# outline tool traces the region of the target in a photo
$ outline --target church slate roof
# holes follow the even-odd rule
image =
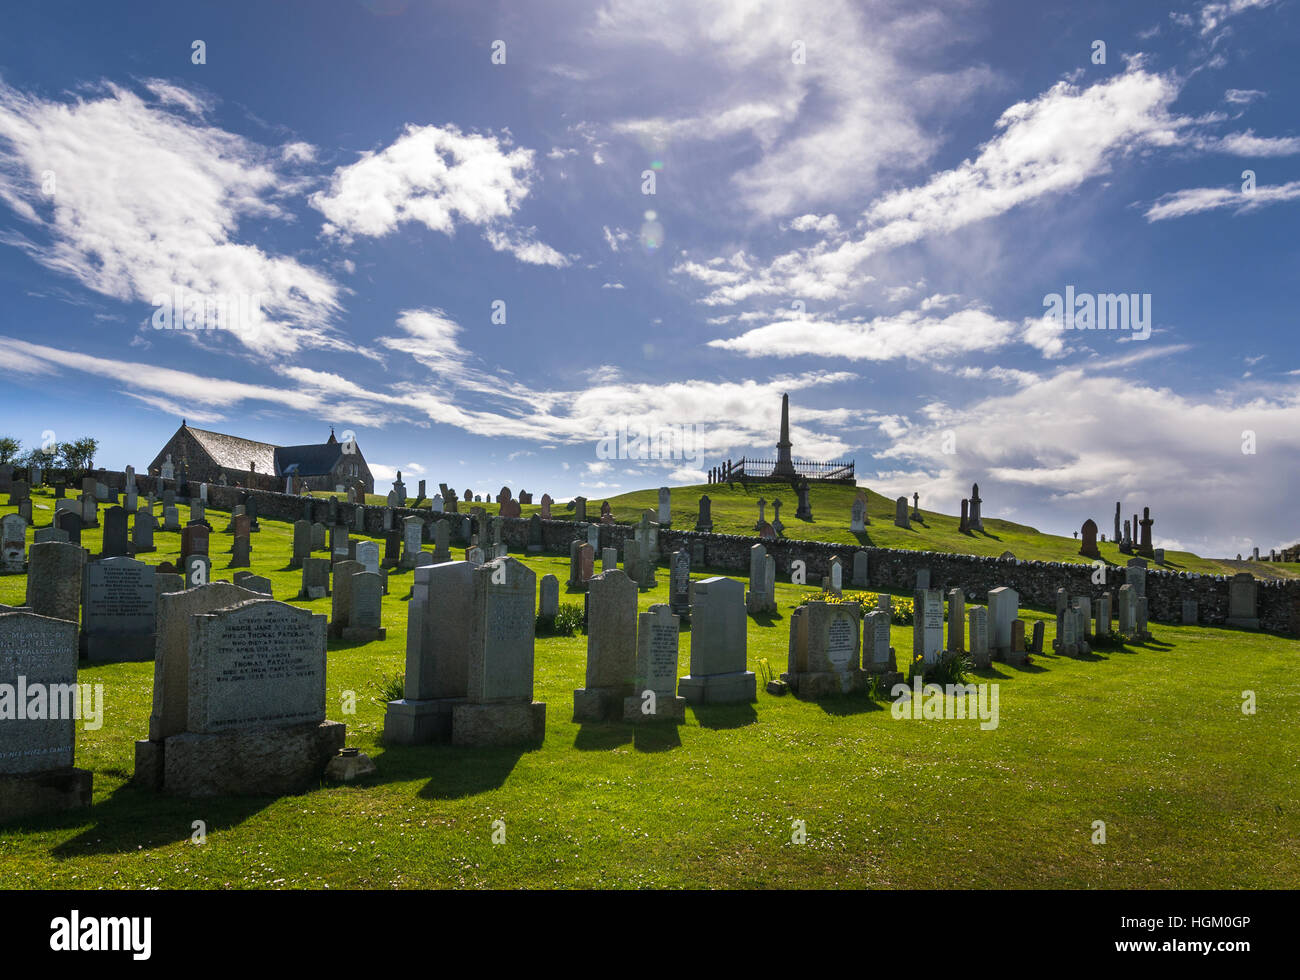
[[[258,474],[278,475],[275,456],[278,447],[234,436],[186,426],[187,430],[210,456],[216,465],[229,469],[247,471],[252,461]]]
[[[342,453],[342,443],[336,442],[286,447],[277,447],[274,451],[275,475],[287,475],[290,466],[296,466],[294,473],[301,477],[322,476],[330,474]]]

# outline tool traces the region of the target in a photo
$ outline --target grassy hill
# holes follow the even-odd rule
[[[1294,805],[1297,766],[1294,740],[1300,696],[1292,639],[1247,631],[1153,623],[1154,638],[1073,658],[1044,654],[1023,668],[995,664],[972,679],[1000,687],[1000,724],[987,731],[976,722],[896,720],[887,703],[861,695],[810,703],[760,692],[756,704],[690,708],[685,724],[655,729],[572,722],[572,696],[585,677],[585,636],[537,638],[535,696],[547,704],[546,740],[533,750],[383,745],[383,682],[404,668],[410,570],[391,573],[382,612],[388,638],[363,645],[328,643],[327,713],[348,725],[347,742],[372,756],[380,771],[357,785],[328,785],[299,796],[189,801],[130,786],[134,740],[148,733],[154,664],[81,662],[79,682],[105,685],[104,727],[77,733],[77,764],[94,772],[94,807],[4,828],[0,841],[4,884],[13,888],[231,888],[851,887],[1288,888],[1300,880],[1300,813]],[[778,613],[747,620],[748,666],[785,665],[792,608],[820,594],[812,588],[777,583]],[[288,568],[292,525],[263,518],[253,541],[251,572],[270,577],[277,598],[295,595],[301,574]],[[226,515],[210,509],[214,579],[230,579]],[[567,556],[516,555],[538,573],[567,578]],[[158,531],[151,563],[178,558],[179,534]],[[0,604],[22,602],[26,576],[0,575]],[[668,575],[638,596],[639,609],[667,601]],[[1045,621],[1049,651],[1056,625],[1050,612],[1021,609],[1022,619]],[[905,660],[913,631],[895,624],[890,641]],[[1259,714],[1241,712],[1243,686],[1258,693]],[[54,501],[38,490],[38,524],[46,524]],[[191,843],[192,821],[207,822],[206,844]],[[328,615],[330,599],[289,602]],[[691,633],[682,632],[678,663],[689,665]],[[505,846],[491,843],[498,818],[509,828]],[[795,819],[806,822],[806,844],[790,841]],[[1090,842],[1097,819],[1107,824],[1105,845]],[[97,551],[102,531],[91,528],[82,541]],[[349,692],[356,695],[356,713],[344,714]],[[581,603],[580,593],[562,593],[562,602]]]
[[[759,497],[768,501],[766,516],[769,523],[775,515],[770,502],[780,498],[785,537],[858,546],[892,548],[997,557],[1010,550],[1018,559],[1089,563],[1079,552],[1079,541],[1069,537],[1047,534],[1032,527],[985,516],[983,532],[959,532],[959,517],[921,508],[922,519],[907,530],[894,526],[895,501],[866,489],[868,525],[863,533],[850,532],[850,512],[858,487],[828,484],[810,484],[813,521],[796,520],[796,496],[788,484],[698,485],[672,488],[672,526],[693,530],[697,516],[699,496],[709,494],[715,533],[753,535]],[[1256,562],[1204,558],[1188,552],[1167,550],[1165,567],[1170,570],[1229,575],[1246,569],[1259,578],[1300,578],[1300,564]],[[616,522],[633,524],[645,510],[657,510],[658,489],[645,489],[607,498]],[[1123,566],[1131,556],[1121,554],[1115,542],[1098,543],[1103,561]],[[594,497],[588,503],[588,516],[596,520],[602,500]],[[522,506],[524,517],[540,510],[539,504]],[[556,504],[552,515],[559,517],[572,514]],[[480,504],[490,513],[497,513],[496,501]]]

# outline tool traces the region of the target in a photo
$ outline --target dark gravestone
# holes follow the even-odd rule
[[[128,540],[128,516],[126,510],[119,506],[112,506],[105,512],[104,523],[102,558],[125,557],[129,555]]]
[[[67,533],[69,543],[79,545],[81,541],[81,517],[76,511],[66,510],[56,516],[56,526]]]

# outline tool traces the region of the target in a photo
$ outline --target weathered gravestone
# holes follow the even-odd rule
[[[684,621],[689,621],[690,613],[691,584],[690,577],[690,554],[684,549],[673,551],[670,558],[669,591],[669,607],[672,613]]]
[[[910,521],[906,496],[901,496],[896,499],[895,504],[896,509],[894,522],[896,526],[906,529],[910,529]]]
[[[133,553],[137,554],[153,552],[155,549],[154,538],[157,522],[151,510],[146,506],[142,505],[136,512],[133,530],[132,546]]]
[[[126,510],[118,505],[107,509],[104,517],[101,558],[124,557],[129,556],[128,515]]]
[[[233,523],[234,527],[230,561],[228,568],[244,568],[250,566],[251,544],[251,538],[248,514],[240,514],[235,517]]]
[[[861,668],[861,632],[860,627],[861,607],[856,603],[832,603],[813,601],[797,607],[791,616],[788,650],[787,670],[781,677],[800,698],[817,699],[836,694],[844,694],[864,689],[868,676]]]
[[[302,564],[302,582],[298,599],[317,599],[326,597],[330,595],[330,572],[331,566],[329,560],[324,558],[304,558]]]
[[[898,671],[895,650],[890,644],[891,613],[887,610],[877,609],[866,613],[863,618],[862,653],[862,668],[870,675],[879,675],[881,687],[887,691],[903,680],[903,674]]]
[[[978,669],[985,669],[991,667],[992,659],[989,641],[988,610],[982,607],[971,608],[968,615],[969,625],[969,652],[973,666]]]
[[[473,605],[473,565],[462,560],[415,568],[408,617],[404,698],[387,703],[384,727],[384,741],[396,744],[418,744],[450,740],[452,729],[452,707],[468,696],[468,641]]]
[[[711,499],[706,495],[702,495],[699,499],[697,520],[695,526],[695,530],[699,532],[712,532],[713,528],[713,524],[711,518]]]
[[[695,583],[692,619],[690,674],[680,679],[678,691],[690,704],[752,702],[756,697],[756,679],[754,673],[747,670],[747,618],[744,600],[745,587],[739,582],[719,575]]]
[[[450,540],[450,523],[445,519],[440,519],[433,526],[433,535],[434,543],[433,562],[438,563],[451,561]]]
[[[676,694],[678,677],[680,621],[665,604],[653,604],[647,612],[638,614],[636,627],[637,647],[632,694],[625,698],[623,704],[623,718],[625,722],[637,723],[655,721],[679,722],[684,720],[686,700]]]
[[[867,551],[856,551],[853,558],[851,585],[856,589],[865,589],[869,587],[869,560]]]
[[[21,820],[51,812],[91,805],[92,773],[75,768],[75,728],[90,692],[78,686],[77,626],[74,622],[50,618],[28,611],[0,612],[0,701],[8,710],[0,710],[0,822]]]
[[[914,594],[913,655],[913,671],[919,670],[924,672],[924,668],[936,664],[943,649],[943,593],[937,589],[920,588]]]
[[[559,585],[558,578],[552,574],[542,576],[539,587],[539,619],[549,624],[553,624],[558,614],[559,606]]]
[[[1259,629],[1257,605],[1258,583],[1250,572],[1242,572],[1234,575],[1228,582],[1228,614],[1225,625],[1238,628]]]
[[[360,563],[353,560],[344,560],[334,563],[332,570],[333,574],[332,587],[332,605],[329,623],[329,635],[337,639],[342,639],[345,628],[349,626],[352,607],[352,579],[355,574],[364,570]]]
[[[949,590],[947,597],[947,640],[946,649],[950,651],[965,651],[964,637],[966,625],[965,608],[965,596],[960,588],[954,588]]]
[[[625,698],[631,695],[635,669],[638,586],[622,571],[617,569],[593,577],[587,585],[587,659],[585,688],[574,691],[574,720],[580,722],[596,722],[615,719],[622,714]]]
[[[21,573],[25,571],[26,551],[26,531],[28,523],[21,515],[9,514],[0,519],[0,571],[7,573]]]
[[[123,556],[86,564],[83,597],[81,645],[87,659],[94,661],[144,661],[153,660],[155,649],[156,609],[155,567]]]
[[[467,701],[453,706],[452,743],[464,746],[509,745],[542,741],[545,730],[545,703],[533,700],[536,574],[513,557],[503,557],[476,567],[473,571],[473,604],[470,627]]]
[[[222,795],[278,795],[299,792],[316,785],[328,762],[344,744],[345,725],[325,720],[326,618],[275,600],[259,598],[225,608],[188,616],[188,687],[185,731],[164,738],[161,751],[162,790],[191,798]],[[137,772],[141,769],[140,746],[137,742]],[[182,600],[194,592],[179,593]]]
[[[750,547],[749,578],[749,588],[745,595],[745,604],[746,612],[751,615],[772,614],[776,613],[774,560],[769,559],[765,546],[761,544],[756,544]]]
[[[988,610],[990,637],[990,645],[996,658],[1012,664],[1023,663],[1023,657],[1016,657],[1012,645],[1011,638],[1012,623],[1017,620],[1019,596],[1017,591],[1008,587],[1001,587],[988,591]]]
[[[364,570],[360,570],[350,576],[350,608],[346,624],[341,631],[342,640],[347,643],[361,644],[386,639],[386,630],[382,625],[382,606],[383,584],[378,572]]]
[[[79,617],[86,552],[76,544],[50,542],[33,545],[29,552],[26,604],[38,615],[77,622]]]
[[[292,550],[290,562],[290,568],[301,568],[304,560],[312,555],[312,524],[305,520],[299,520],[294,523],[293,529]]]
[[[402,525],[403,543],[403,550],[400,564],[402,568],[410,569],[416,567],[416,556],[422,549],[423,522],[421,518],[413,515],[403,519]]]

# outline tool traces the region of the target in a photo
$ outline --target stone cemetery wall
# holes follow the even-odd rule
[[[929,569],[933,589],[963,588],[968,601],[986,602],[988,590],[1004,585],[1016,589],[1024,606],[1054,608],[1056,589],[1065,586],[1071,595],[1089,595],[1093,600],[1124,585],[1123,567],[1110,567],[1105,586],[1093,586],[1091,565],[1032,561],[877,548],[857,548],[850,545],[660,528],[656,564],[679,548],[691,549],[696,542],[704,543],[706,568],[747,576],[751,546],[761,542],[775,561],[779,580],[789,581],[792,561],[803,560],[811,580],[828,573],[830,558],[838,554],[849,568],[855,551],[867,551],[869,588],[911,593],[916,587],[916,571]],[[1228,577],[1172,572],[1153,565],[1147,570],[1146,591],[1151,621],[1181,623],[1183,600],[1197,601],[1199,622],[1222,625],[1228,613]],[[1300,635],[1300,582],[1258,580],[1258,616],[1263,630]],[[571,540],[586,539],[587,526],[599,528],[599,548],[623,550],[623,542],[634,537],[634,524],[590,524],[561,520],[542,520],[542,545],[546,552],[568,555]],[[258,517],[290,523],[306,517],[304,501],[311,500],[310,520],[328,523],[329,495],[309,498],[255,489]],[[525,551],[530,542],[528,518],[503,518],[502,541],[513,551]],[[209,507],[228,512],[240,503],[244,488],[209,484]],[[378,537],[384,534],[384,507],[366,507],[363,534]],[[402,519],[413,514],[432,522],[431,511],[395,507],[393,528],[400,528]],[[340,519],[352,527],[353,506],[337,493]],[[125,486],[124,473],[104,472],[99,478],[112,488]],[[156,479],[137,473],[137,486],[146,493],[155,487]],[[452,541],[460,541],[452,514]],[[165,481],[166,488],[177,489],[176,481]]]

